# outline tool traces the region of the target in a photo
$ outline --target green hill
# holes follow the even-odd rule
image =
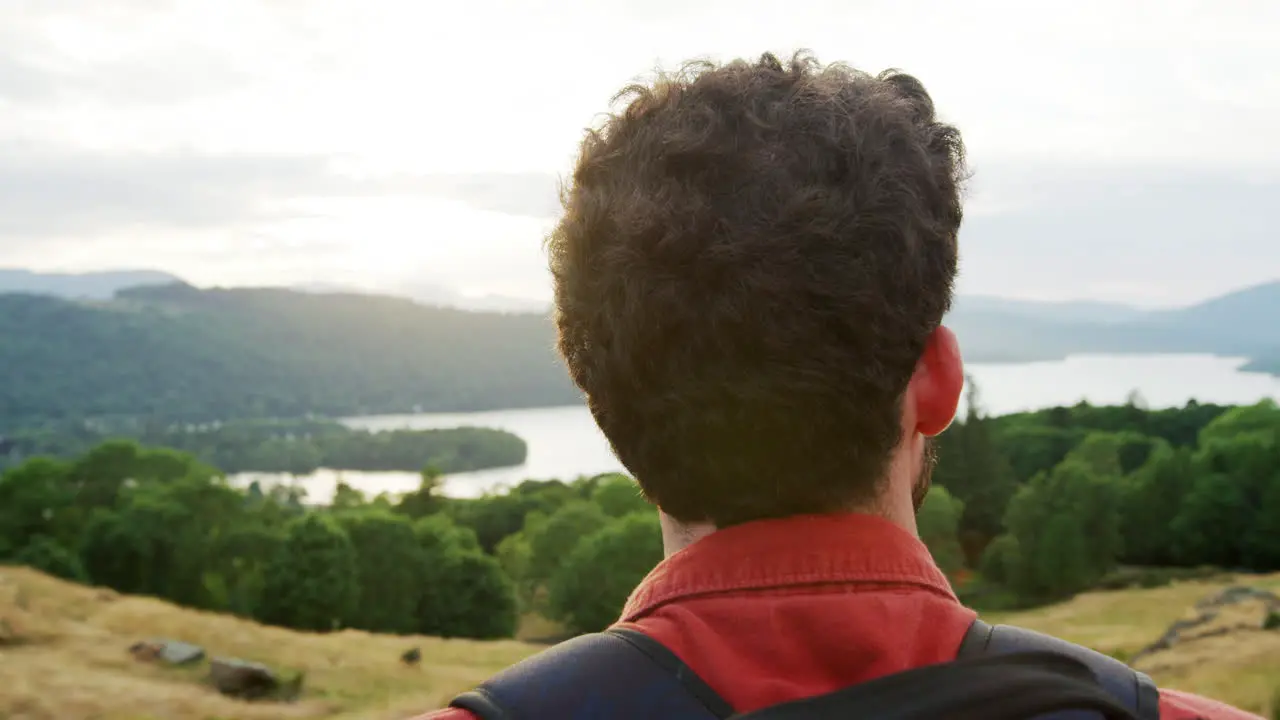
[[[413,411],[468,411],[577,403],[581,400],[554,353],[552,324],[547,316],[471,312],[422,306],[407,300],[376,296],[302,293],[272,289],[199,290],[183,284],[122,290],[111,301],[93,302],[23,294],[0,295],[0,364],[7,378],[0,386],[0,429],[69,418],[126,416],[198,421],[250,417],[297,417],[311,413],[328,416]]]

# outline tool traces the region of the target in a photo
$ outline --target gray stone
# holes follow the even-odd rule
[[[1268,609],[1280,609],[1280,596],[1263,589],[1245,586],[1229,587],[1218,593],[1202,600],[1197,604],[1197,608],[1204,609],[1236,604],[1252,600],[1258,600],[1264,603]]]
[[[283,683],[276,672],[262,664],[234,658],[213,658],[210,663],[210,680],[219,692],[225,695],[247,700],[272,699],[286,701],[295,700],[301,693],[304,675],[300,673],[292,679]]]
[[[158,661],[177,666],[192,664],[201,661],[205,656],[205,651],[199,646],[181,641],[158,639],[154,639],[136,643],[130,647],[130,652],[136,659],[144,661]]]
[[[160,642],[159,659],[172,665],[183,665],[192,664],[204,659],[205,655],[204,649],[196,645],[180,641],[165,640]]]
[[[248,699],[255,699],[269,696],[279,689],[279,679],[271,669],[261,664],[234,658],[212,658],[210,665],[210,679],[219,692],[225,695]]]

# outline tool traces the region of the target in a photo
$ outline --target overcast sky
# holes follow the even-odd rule
[[[554,219],[556,180],[568,170],[581,133],[624,83],[691,57],[727,58],[804,49],[872,71],[896,66],[918,76],[966,138],[974,172],[962,242],[961,292],[1040,298],[1091,298],[1155,305],[1183,303],[1280,276],[1280,249],[1273,219],[1280,204],[1280,81],[1280,3],[1273,0],[1050,2],[803,0],[468,0],[454,3],[378,0],[0,0],[0,265],[47,270],[162,268],[201,285],[335,283],[384,288],[444,284],[466,292],[542,298],[550,295],[541,241]]]

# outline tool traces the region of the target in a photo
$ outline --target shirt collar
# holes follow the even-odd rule
[[[873,583],[911,585],[956,599],[955,593],[923,543],[911,533],[886,519],[866,514],[842,513],[800,516],[751,522],[714,532],[661,562],[635,589],[625,607],[622,620],[630,623],[667,603],[698,595],[811,585]]]

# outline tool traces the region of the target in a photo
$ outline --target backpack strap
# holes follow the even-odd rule
[[[1080,662],[1092,672],[1099,685],[1141,720],[1159,720],[1159,690],[1150,677],[1112,658],[1085,647],[1027,629],[1004,625],[992,626],[977,618],[970,627],[957,653],[958,660],[977,657],[1043,651],[1065,656]],[[1051,716],[1056,720],[1070,720],[1098,717],[1094,714],[1079,712],[1066,712]]]
[[[1042,720],[1159,719],[1159,693],[1151,678],[1101,653],[1023,628],[989,625],[977,619],[968,630],[954,662],[918,668],[820,696],[799,700],[740,715],[671,651],[638,631],[620,628],[578,637],[555,646],[506,669],[472,691],[456,697],[449,706],[467,710],[484,720],[539,720],[543,718],[572,718],[576,720],[637,720],[657,718],[676,720],[812,720],[865,717],[908,720],[939,717],[984,719],[1037,717]]]
[[[456,697],[449,706],[467,710],[484,720],[540,720],[547,718],[586,720],[648,720],[655,717],[673,720],[726,720],[735,711],[671,651],[638,631],[614,627],[602,633],[583,635],[555,646],[510,667],[486,681],[475,690]]]
[[[1105,720],[1137,720],[1136,716],[1098,684],[1088,667],[1074,659],[1054,652],[1041,652],[979,656],[915,668],[823,695],[785,703],[735,717],[734,720],[932,720],[1022,720],[1056,716],[1046,714],[1069,710]]]

